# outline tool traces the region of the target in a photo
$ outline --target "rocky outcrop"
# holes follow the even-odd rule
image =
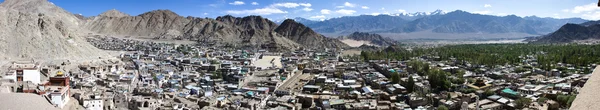
[[[344,48],[348,47],[348,45],[336,39],[332,38],[328,38],[322,35],[317,33],[311,29],[303,25],[290,19],[286,19],[280,26],[275,29],[275,32],[291,40],[296,42],[309,48],[318,48],[322,47],[331,48]]]
[[[387,46],[396,44],[398,43],[394,40],[389,38],[385,38],[378,34],[374,34],[363,32],[355,32],[347,36],[341,36],[337,38],[341,40],[346,39],[350,39],[360,41],[367,41],[373,44],[380,46]]]

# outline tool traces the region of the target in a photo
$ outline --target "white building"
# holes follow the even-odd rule
[[[102,99],[99,95],[90,95],[89,97],[83,100],[83,105],[86,109],[87,110],[103,110],[104,104],[103,100]]]
[[[50,90],[52,91],[48,96],[52,103],[52,105],[56,106],[57,107],[62,108],[69,102],[70,98],[70,92],[68,88],[58,88],[55,86],[51,86],[51,88]]]
[[[41,76],[40,67],[38,64],[31,62],[12,62],[14,63],[10,66],[9,70],[10,71],[6,74],[10,76],[5,78],[8,79],[10,79],[19,82],[23,82],[30,81],[34,84],[40,84],[41,80],[40,79]]]

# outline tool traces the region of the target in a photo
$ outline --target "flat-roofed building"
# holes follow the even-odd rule
[[[9,78],[15,78],[11,80],[14,80],[18,82],[23,82],[30,81],[34,84],[36,84],[36,85],[41,83],[41,74],[40,67],[38,63],[30,62],[13,62],[11,66],[9,68],[9,73],[6,74],[10,74],[15,76]]]

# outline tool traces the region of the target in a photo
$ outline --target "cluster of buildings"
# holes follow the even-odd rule
[[[126,50],[116,59],[92,61],[75,64],[45,65],[34,62],[13,62],[2,74],[0,85],[0,94],[33,94],[41,96],[39,100],[46,100],[56,108],[77,108],[91,110],[137,109],[142,110],[159,109],[176,110],[215,109],[246,109],[250,110],[267,109],[328,109],[351,110],[429,110],[444,106],[450,109],[470,110],[483,109],[499,110],[504,109],[516,109],[518,98],[525,98],[535,101],[544,97],[555,97],[560,94],[576,94],[591,75],[574,72],[582,69],[566,64],[557,64],[562,70],[555,69],[548,71],[537,68],[535,58],[525,57],[522,65],[475,65],[455,60],[442,61],[435,57],[423,57],[410,60],[424,62],[429,66],[449,73],[448,79],[461,79],[463,83],[453,82],[449,90],[440,91],[438,87],[433,87],[427,75],[410,71],[413,67],[405,61],[383,60],[363,61],[341,57],[341,50],[335,49],[314,50],[301,48],[286,52],[270,52],[266,50],[221,48],[192,45],[179,45],[152,43],[138,43],[145,46],[120,46],[100,45],[109,50]],[[527,108],[538,109],[543,108],[558,109],[562,107],[555,101],[549,100],[540,103],[528,105]],[[409,86],[405,83],[395,83],[391,80],[397,76],[403,82],[415,82]],[[77,65],[69,69],[68,65]],[[108,39],[112,41],[123,41]]]

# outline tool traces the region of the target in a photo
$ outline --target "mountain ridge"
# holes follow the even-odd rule
[[[283,47],[287,49],[304,46],[309,46],[312,42],[307,42],[301,40],[311,40],[309,39],[291,39],[290,36],[299,36],[297,35],[291,35],[284,37],[280,33],[287,33],[294,30],[276,31],[279,26],[275,23],[265,18],[258,16],[235,17],[230,15],[220,16],[215,19],[208,19],[193,17],[183,17],[169,10],[154,10],[135,16],[111,17],[98,16],[86,23],[86,28],[101,34],[133,36],[143,36],[158,39],[186,39],[204,42],[216,42],[225,44],[240,45],[248,47]],[[322,36],[309,29],[304,33],[293,33],[296,34],[306,34],[311,36],[303,36],[313,39],[319,39],[313,42],[323,42],[318,40],[322,40],[335,42],[334,40],[319,38]],[[316,43],[318,44],[315,48],[335,48],[338,46],[347,47],[343,45],[329,45],[326,43]],[[296,28],[307,28],[302,25],[292,25],[301,27],[293,27]]]
[[[534,16],[521,17],[513,15],[501,16],[477,14],[461,10],[452,11],[447,13],[441,10],[437,10],[433,12],[425,12],[409,14],[405,13],[393,14],[367,15],[351,16],[330,19],[313,23],[307,25],[319,33],[334,36],[346,35],[356,31],[367,32],[371,33],[384,34],[388,37],[394,37],[394,34],[398,36],[403,36],[408,33],[421,32],[429,31],[432,33],[459,34],[470,33],[493,34],[506,33],[521,33],[531,35],[541,35],[549,33],[556,30],[566,23],[582,23],[588,21],[580,18],[567,18],[563,19],[547,18],[542,18]],[[407,17],[411,16],[419,16],[412,19]],[[362,22],[352,22],[354,21],[364,21]],[[397,19],[395,20],[388,20],[390,19]]]
[[[589,39],[599,40],[600,38],[600,24],[597,23],[600,21],[589,21],[591,22],[580,23],[582,24],[577,24],[569,23],[564,25],[559,29],[552,33],[535,38],[531,43],[569,43],[580,40],[591,40]]]

